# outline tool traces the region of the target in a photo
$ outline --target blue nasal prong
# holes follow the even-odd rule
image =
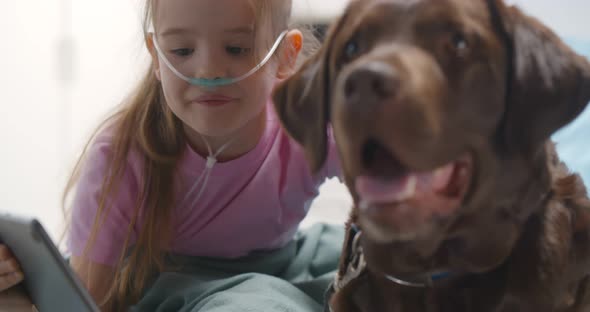
[[[190,84],[198,86],[209,87],[215,87],[227,85],[234,83],[234,79],[228,78],[216,78],[212,79],[202,78],[190,78]]]

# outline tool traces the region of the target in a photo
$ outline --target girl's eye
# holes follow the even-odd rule
[[[251,49],[233,46],[229,46],[225,48],[227,52],[232,55],[238,55],[247,54],[250,50]]]
[[[190,56],[194,51],[194,49],[186,48],[179,48],[181,49],[176,49],[172,50],[172,52],[174,55],[183,57]]]

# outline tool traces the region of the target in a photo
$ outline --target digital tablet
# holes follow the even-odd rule
[[[0,243],[7,245],[19,261],[25,276],[24,285],[32,301],[40,312],[67,311],[86,312],[99,310],[90,295],[62,256],[40,223],[35,219],[20,218],[0,213]]]

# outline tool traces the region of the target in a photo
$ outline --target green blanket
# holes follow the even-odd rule
[[[297,235],[295,239],[284,248],[272,252],[256,253],[243,258],[230,260],[205,258],[171,256],[170,261],[176,269],[160,274],[139,303],[131,311],[203,311],[212,312],[251,311],[286,312],[323,311],[323,296],[335,274],[344,236],[343,226],[331,226],[323,224],[318,224]]]

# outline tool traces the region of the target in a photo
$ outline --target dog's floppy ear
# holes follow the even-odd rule
[[[283,126],[291,137],[304,147],[306,158],[314,172],[318,171],[326,160],[327,140],[326,130],[328,118],[329,89],[324,61],[324,51],[320,51],[304,64],[299,71],[276,87],[273,94],[275,108]]]
[[[508,7],[500,0],[488,0],[493,16],[502,29],[508,47],[509,71],[506,110],[502,135],[509,147],[529,150],[536,147],[558,129],[570,122],[581,113],[590,100],[590,65],[587,59],[577,54],[561,40],[558,36],[537,20],[524,14],[521,10],[514,6]]]
[[[291,137],[304,147],[306,158],[313,172],[317,172],[323,165],[327,156],[327,126],[329,119],[329,107],[331,99],[330,54],[331,46],[338,31],[346,18],[346,13],[331,28],[320,50],[307,60],[295,74],[277,86],[273,94],[273,99],[276,111],[281,121],[283,126]]]

